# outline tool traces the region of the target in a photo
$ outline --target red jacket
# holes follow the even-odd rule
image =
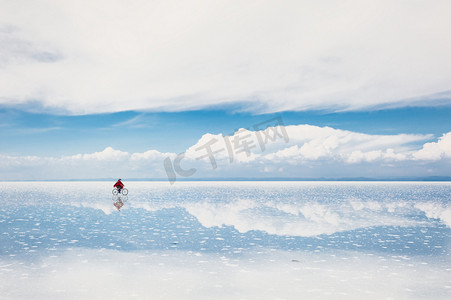
[[[124,186],[124,184],[119,180],[115,183],[114,187],[120,187],[122,189]]]

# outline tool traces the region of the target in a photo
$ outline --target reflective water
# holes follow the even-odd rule
[[[451,183],[309,182],[178,182],[172,186],[165,182],[125,182],[130,194],[119,212],[113,204],[110,182],[12,182],[2,184],[3,204],[0,213],[0,294],[8,298],[81,298],[128,298],[257,299],[287,298],[332,299],[386,298],[403,299],[448,299],[451,295],[451,220]]]

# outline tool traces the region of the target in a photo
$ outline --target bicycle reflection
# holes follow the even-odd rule
[[[114,187],[112,191],[113,197],[113,204],[117,209],[119,212],[122,207],[123,207],[125,203],[128,199],[128,191],[126,188],[122,188],[120,189],[116,187]]]

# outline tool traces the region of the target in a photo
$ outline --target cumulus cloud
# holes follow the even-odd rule
[[[408,2],[376,1],[319,2],[303,1],[211,1],[199,0],[182,3],[137,1],[132,4],[121,1],[3,1],[0,5],[0,104],[13,105],[32,103],[36,106],[72,114],[112,112],[127,110],[167,110],[174,111],[240,102],[248,110],[271,112],[285,110],[327,109],[339,110],[412,105],[450,104],[451,52],[451,5],[449,1],[424,1]]]
[[[230,136],[206,134],[201,137],[196,144],[190,147],[186,152],[186,157],[193,159],[202,159],[208,163],[212,158],[225,163],[236,161],[241,162],[249,162],[258,160],[267,162],[274,161],[280,162],[285,160],[294,161],[301,163],[306,161],[325,160],[343,161],[350,163],[370,162],[378,160],[385,161],[396,161],[411,160],[416,149],[410,144],[421,142],[431,138],[431,135],[404,134],[392,135],[373,135],[331,128],[308,125],[292,125],[288,126],[277,126],[258,131],[250,131],[242,128]],[[287,135],[285,140],[283,131]],[[264,139],[265,136],[270,138]]]
[[[151,150],[140,153],[131,153],[107,147],[103,150],[98,152],[57,157],[20,156],[0,155],[1,163],[0,161],[2,179],[76,179],[80,178],[85,179],[119,177],[136,177],[140,178],[147,177],[163,177],[162,160],[167,157],[174,157],[175,153],[165,153],[155,150]]]
[[[119,150],[116,150],[111,147],[106,147],[103,151],[90,154],[86,154],[82,155],[81,154],[70,157],[70,158],[75,159],[91,160],[106,161],[120,161],[130,157],[130,155],[128,152],[124,152]]]
[[[440,137],[438,141],[424,144],[422,149],[415,153],[414,157],[419,160],[439,160],[442,158],[451,158],[451,132],[449,132]]]
[[[264,176],[287,177],[322,177],[394,176],[423,176],[429,172],[433,163],[443,161],[437,170],[441,170],[450,164],[451,150],[451,133],[444,134],[437,142],[425,142],[431,139],[431,135],[406,134],[388,135],[373,135],[325,127],[306,125],[292,125],[288,126],[271,126],[265,129],[253,131],[241,129],[230,135],[206,133],[181,156],[174,153],[164,153],[154,149],[143,152],[132,153],[108,147],[98,152],[59,157],[17,156],[1,155],[0,160],[4,179],[44,179],[101,178],[120,177],[147,178],[151,177],[164,178],[183,174],[180,170],[188,170],[189,176],[200,177],[259,177]],[[378,173],[370,173],[383,167],[387,168]],[[361,168],[362,164],[372,164],[370,168]]]

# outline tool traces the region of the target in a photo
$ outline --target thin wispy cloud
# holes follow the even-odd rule
[[[23,134],[27,135],[34,134],[46,133],[48,132],[57,131],[63,129],[62,127],[45,127],[41,128],[11,128],[5,129],[11,134],[19,134],[23,135]]]
[[[150,120],[149,122],[149,117],[142,114],[133,117],[127,120],[113,124],[112,127],[121,128],[125,127],[130,128],[147,128],[153,126],[153,125]]]

